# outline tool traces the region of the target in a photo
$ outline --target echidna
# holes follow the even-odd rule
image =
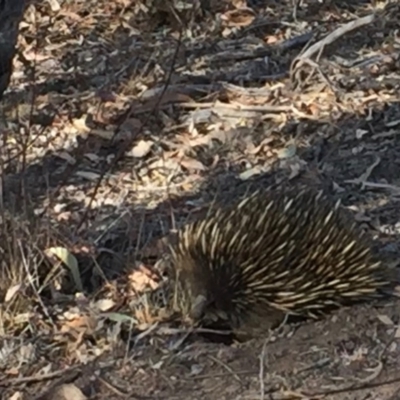
[[[171,245],[172,263],[175,268],[177,287],[176,296],[178,308],[195,321],[207,324],[220,321],[233,330],[253,332],[264,331],[276,325],[285,314],[316,318],[321,316],[329,308],[372,297],[376,297],[389,282],[382,263],[373,256],[367,240],[350,215],[341,208],[340,202],[332,203],[324,194],[306,190],[294,191],[282,190],[275,192],[260,190],[227,207],[221,207],[208,217],[196,221],[184,227],[178,232],[176,244]]]

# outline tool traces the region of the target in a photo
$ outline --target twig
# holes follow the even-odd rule
[[[222,335],[231,335],[232,333],[231,331],[227,330],[226,331],[222,330],[218,330],[203,328],[187,328],[189,329],[181,328],[172,328],[160,327],[157,331],[158,334],[167,336],[170,335],[175,335],[177,334],[190,332],[191,333],[206,333]]]
[[[346,393],[375,388],[393,384],[400,383],[400,376],[395,378],[386,380],[381,382],[369,383],[363,385],[355,386],[346,386],[335,389],[323,391],[318,391],[313,393],[303,392],[304,395],[313,398],[321,396],[326,396],[335,394]]]
[[[292,63],[290,69],[290,75],[292,83],[296,81],[297,74],[299,70],[302,66],[306,64],[311,65],[315,69],[317,69],[330,86],[332,87],[328,78],[322,72],[319,68],[317,64],[311,60],[311,57],[318,53],[318,57],[321,55],[325,47],[331,44],[338,39],[349,32],[374,21],[376,15],[372,14],[365,17],[354,20],[338,28],[321,40],[311,46],[306,50],[295,58]],[[313,72],[308,76],[308,80],[313,73]]]
[[[185,102],[180,104],[181,108],[198,109],[211,108],[214,110],[218,109],[222,112],[223,110],[227,110],[226,112],[234,111],[235,113],[239,111],[256,112],[273,112],[277,113],[288,112],[292,110],[292,106],[278,106],[266,104],[264,105],[245,105],[241,104],[209,103]]]
[[[217,358],[213,356],[209,355],[208,358],[215,362],[219,364],[225,369],[240,383],[242,383],[242,381],[240,378],[232,368],[227,365]]]
[[[365,17],[354,20],[338,28],[323,39],[319,41],[310,47],[303,53],[298,56],[294,61],[299,60],[311,58],[314,54],[324,49],[326,46],[331,44],[342,36],[353,30],[365,25],[369,24],[374,21],[376,15],[372,14]]]
[[[6,378],[0,381],[0,387],[9,386],[13,386],[21,384],[39,382],[56,378],[61,376],[65,376],[65,375],[75,371],[82,367],[82,365],[76,365],[78,366],[73,366],[62,370],[44,374],[39,374],[32,376],[16,378],[12,379]]]

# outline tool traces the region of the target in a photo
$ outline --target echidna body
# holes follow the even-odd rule
[[[334,204],[321,194],[303,190],[298,192],[290,191],[271,192],[258,191],[230,206],[220,208],[206,218],[187,225],[179,231],[176,245],[171,247],[173,263],[177,274],[179,307],[196,321],[225,321],[231,329],[265,330],[275,325],[284,314],[293,314],[308,317],[317,317],[330,307],[377,295],[379,290],[388,283],[382,271],[381,263],[372,256],[368,243],[349,216],[340,206],[339,202]]]

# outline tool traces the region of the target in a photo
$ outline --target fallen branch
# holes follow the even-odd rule
[[[358,28],[365,25],[369,24],[374,21],[376,15],[372,14],[371,15],[361,18],[352,21],[338,28],[323,39],[319,41],[310,47],[303,53],[298,56],[294,61],[295,62],[297,61],[311,58],[315,53],[318,53],[323,50],[326,46],[331,44],[335,41],[349,32]]]
[[[374,21],[376,15],[372,14],[365,17],[354,20],[338,28],[327,36],[310,47],[294,59],[290,68],[290,76],[293,86],[295,81],[301,81],[298,78],[298,73],[301,67],[305,64],[311,66],[313,70],[305,80],[309,80],[316,69],[334,92],[333,86],[328,77],[324,74],[316,63],[310,58],[316,54],[318,54],[318,59],[327,45],[329,45],[349,32]]]

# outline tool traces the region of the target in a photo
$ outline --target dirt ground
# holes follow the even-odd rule
[[[174,352],[166,351],[165,345],[155,351],[156,339],[141,355],[137,362],[141,367],[125,368],[121,365],[106,377],[128,393],[128,398],[209,399],[258,399],[262,398],[281,399],[315,399],[319,398],[336,399],[398,399],[400,388],[398,380],[399,362],[398,328],[391,321],[398,319],[399,302],[377,309],[366,306],[341,311],[325,321],[303,324],[296,328],[289,328],[265,338],[231,346],[195,341]],[[102,396],[117,398],[112,390],[106,390],[103,385],[101,390]],[[154,369],[147,363],[143,363],[143,357],[158,366]]]
[[[356,219],[373,237],[375,250],[387,263],[399,260],[400,142],[400,68],[399,3],[395,1],[303,1],[294,20],[292,1],[227,1],[159,2],[151,0],[106,2],[70,0],[60,4],[60,10],[51,2],[33,2],[25,14],[12,82],[2,104],[2,173],[3,236],[0,293],[0,399],[79,399],[82,394],[91,399],[261,399],[400,400],[400,301],[394,298],[335,311],[322,320],[286,325],[264,337],[241,343],[223,343],[200,336],[186,336],[185,328],[165,322],[151,306],[144,307],[138,292],[157,287],[160,277],[158,262],[164,256],[160,241],[175,227],[207,210],[214,200],[223,204],[252,187],[300,184],[324,190],[352,211]],[[63,269],[48,252],[55,248],[68,252]],[[303,53],[309,42],[316,50]],[[364,17],[358,28],[350,22]],[[56,394],[65,385],[66,395]],[[79,278],[73,274],[75,259]],[[335,40],[326,40],[335,31]]]
[[[399,372],[400,354],[398,341],[399,329],[394,321],[398,320],[399,301],[379,307],[359,306],[341,310],[324,321],[302,324],[296,327],[284,327],[281,332],[275,332],[267,337],[228,346],[196,338],[182,344],[179,337],[166,337],[165,332],[152,333],[150,338],[143,340],[130,350],[121,348],[103,356],[94,363],[65,373],[62,381],[70,381],[90,398],[97,399],[227,399],[341,399],[361,400],[370,399],[398,399],[400,391]],[[51,390],[43,398],[58,399]],[[59,377],[54,385],[59,388],[61,381]],[[38,385],[43,391],[43,382]]]

